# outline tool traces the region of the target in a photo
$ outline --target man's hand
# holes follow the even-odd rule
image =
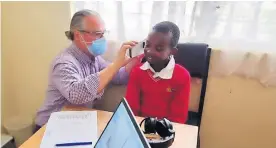
[[[133,67],[134,67],[141,62],[139,60],[137,57],[133,57],[135,58],[131,58],[129,62],[125,67],[126,68],[126,72],[130,73]]]
[[[118,55],[114,62],[114,64],[115,64],[121,67],[125,66],[125,65],[131,61],[131,59],[129,59],[126,55],[127,48],[128,49],[133,47],[139,42],[133,41],[129,41],[131,42],[127,42],[123,43],[123,44],[120,50],[119,51]]]
[[[125,67],[126,68],[126,72],[130,73],[133,68],[134,67],[141,63],[142,59],[144,56],[144,54],[140,55],[130,59],[128,63]]]
[[[97,93],[101,93],[102,91],[112,79],[114,76],[119,70],[119,69],[127,64],[128,58],[126,57],[126,53],[127,49],[131,48],[137,44],[137,42],[133,41],[128,42],[124,43],[119,51],[118,55],[114,62],[115,63],[112,63],[104,69],[103,70],[99,72],[99,86],[97,92]]]

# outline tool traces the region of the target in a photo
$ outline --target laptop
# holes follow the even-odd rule
[[[136,121],[134,115],[129,106],[125,98],[123,98],[121,102],[120,102],[104,130],[98,140],[94,148],[150,148],[150,146],[141,130]]]

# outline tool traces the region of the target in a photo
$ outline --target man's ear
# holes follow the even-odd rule
[[[75,30],[73,32],[74,36],[74,40],[80,40],[80,32],[79,32]]]
[[[178,50],[176,47],[171,49],[171,54],[175,56],[177,54]]]

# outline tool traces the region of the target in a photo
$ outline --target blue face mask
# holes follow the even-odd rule
[[[106,52],[107,46],[107,42],[105,38],[101,38],[99,39],[98,39],[92,42],[92,44],[88,46],[86,42],[85,43],[87,47],[89,52],[94,56],[98,56],[104,54],[105,50]]]

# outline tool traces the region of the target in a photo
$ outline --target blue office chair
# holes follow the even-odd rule
[[[195,43],[180,43],[182,44],[178,44],[177,49],[178,47],[178,52],[175,56],[176,63],[177,63],[185,67],[190,73],[191,77],[196,78],[200,78],[202,81],[201,91],[200,94],[198,111],[197,112],[193,111],[189,111],[188,114],[188,119],[186,123],[186,124],[198,126],[199,127],[198,134],[198,147],[200,147],[200,143],[199,134],[200,127],[202,115],[204,103],[205,95],[207,84],[208,75],[210,58],[211,52],[211,48],[209,48],[207,44]]]

